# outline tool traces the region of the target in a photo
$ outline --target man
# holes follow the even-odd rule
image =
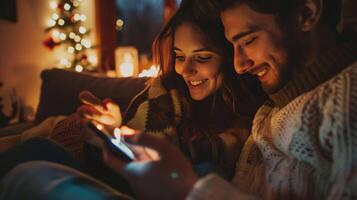
[[[202,179],[198,180],[176,151],[162,142],[144,135],[138,138],[138,143],[146,145],[161,152],[161,162],[133,163],[126,165],[107,154],[106,162],[113,167],[120,167],[118,171],[131,180],[137,187],[137,193],[146,196],[156,197],[165,194],[154,181],[144,184],[146,179],[152,177],[165,186],[166,197],[182,197],[186,195],[188,199],[243,199],[247,198],[274,199],[357,199],[357,179],[356,175],[357,155],[357,67],[356,59],[357,55],[356,39],[346,34],[339,34],[336,27],[340,19],[341,2],[337,0],[261,0],[209,0],[203,10],[211,14],[212,8],[217,9],[224,25],[227,38],[234,46],[234,57],[235,69],[238,74],[249,73],[255,75],[260,81],[263,88],[269,95],[271,100],[261,107],[255,117],[251,136],[246,143],[238,163],[235,178],[229,183],[215,175],[210,175]],[[168,162],[171,157],[176,157],[179,165]],[[172,172],[179,175],[170,181],[169,177]],[[134,170],[140,166],[148,171]]]
[[[213,174],[201,179],[197,178],[185,157],[175,148],[164,141],[145,134],[130,136],[132,141],[151,148],[160,153],[154,158],[143,151],[137,151],[138,161],[125,163],[108,152],[104,152],[104,161],[129,181],[137,198],[147,199],[247,199],[357,199],[357,179],[356,175],[357,157],[357,85],[356,40],[347,35],[339,34],[336,30],[340,14],[340,1],[336,0],[217,0],[199,1],[205,5],[204,10],[211,14],[212,8],[218,11],[224,25],[227,38],[234,46],[235,51],[234,56],[235,68],[238,74],[249,73],[255,75],[260,81],[263,88],[269,95],[271,100],[265,103],[256,114],[251,135],[245,145],[237,165],[236,174],[231,184]],[[174,157],[176,162],[171,161]]]
[[[357,186],[356,181],[357,148],[356,144],[357,134],[357,112],[356,102],[357,82],[352,80],[357,79],[357,66],[355,62],[357,57],[356,40],[351,37],[338,33],[336,29],[340,14],[341,2],[336,0],[270,1],[248,1],[243,0],[217,1],[211,0],[210,3],[220,10],[220,15],[224,25],[227,39],[234,45],[235,52],[234,57],[235,69],[238,74],[248,73],[256,75],[260,81],[263,88],[270,97],[271,101],[262,106],[255,117],[251,137],[246,144],[242,154],[240,160],[233,183],[240,191],[262,198],[277,199],[320,199],[324,198],[339,199],[355,199],[357,194],[355,190]],[[229,188],[224,183],[211,186],[216,176],[201,182],[201,186],[191,192],[193,196],[207,197],[207,190],[215,190],[218,198],[220,194],[219,188]]]

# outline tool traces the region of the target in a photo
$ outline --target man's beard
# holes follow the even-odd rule
[[[304,46],[300,39],[297,37],[296,33],[289,34],[290,30],[289,32],[284,34],[285,35],[282,41],[283,45],[284,43],[284,47],[283,47],[287,53],[287,57],[286,62],[280,64],[279,69],[279,74],[277,78],[277,83],[274,87],[266,88],[265,89],[263,85],[263,90],[268,94],[273,94],[277,92],[281,89],[300,72],[301,72],[304,67],[304,55],[303,51],[305,47]]]

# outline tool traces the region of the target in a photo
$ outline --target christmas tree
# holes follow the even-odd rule
[[[87,71],[94,71],[96,68],[95,64],[96,62],[96,57],[92,55],[93,56],[88,56],[87,50],[93,48],[90,40],[87,38],[90,31],[89,29],[85,27],[84,22],[87,18],[86,15],[80,13],[79,8],[82,0],[59,0],[57,1],[51,1],[50,6],[53,11],[51,17],[48,21],[48,26],[45,31],[48,35],[46,39],[43,44],[51,50],[58,46],[62,46],[65,49],[67,56],[64,58],[59,59],[58,67],[63,68],[70,69],[74,70],[78,72]]]

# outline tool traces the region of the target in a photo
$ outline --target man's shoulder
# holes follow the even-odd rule
[[[357,80],[357,61],[349,65],[343,70],[324,83],[319,86],[314,90],[310,91],[311,93],[316,92],[316,90],[325,90],[330,88],[331,87],[337,87],[335,86],[345,87],[352,84],[357,84],[357,82],[354,82],[353,79],[356,78]],[[342,85],[340,85],[344,83],[346,84]]]
[[[256,113],[254,121],[256,123],[259,121],[266,120],[268,116],[270,116],[279,111],[291,110],[291,107],[295,107],[300,104],[313,103],[313,102],[324,101],[329,98],[337,98],[333,95],[332,91],[340,90],[345,91],[349,89],[352,89],[351,86],[357,87],[357,61],[347,66],[345,69],[344,69],[328,80],[321,84],[315,88],[297,97],[290,102],[284,107],[279,109],[272,100],[268,100],[260,107]]]
[[[357,72],[357,60],[355,61],[351,64],[349,65],[343,70],[338,74],[336,75],[337,77],[342,76],[346,76],[355,75]]]
[[[291,106],[294,105],[308,102],[313,103],[310,101],[318,101],[323,100],[329,97],[336,98],[332,95],[331,91],[352,89],[351,86],[357,87],[357,61],[347,66],[344,70],[343,70],[328,80],[321,84],[315,88],[297,97],[288,104],[282,109],[278,109],[275,105],[271,100],[267,100],[259,109],[256,114],[256,118],[265,118],[273,113],[277,112],[279,110],[285,110],[286,107],[290,109]],[[329,93],[331,95],[325,95]]]
[[[311,107],[311,106],[315,107],[326,108],[326,106],[330,107],[332,106],[331,101],[336,103],[333,103],[333,107],[339,106],[339,103],[335,102],[347,98],[349,102],[357,100],[354,96],[354,91],[357,91],[357,62],[354,62],[338,73],[337,74],[315,88],[301,95],[288,104],[288,110],[292,107],[297,107],[295,106],[300,105],[303,107]]]
[[[298,101],[300,101],[307,102],[302,99],[308,100],[308,102],[313,103],[310,101],[324,102],[328,100],[326,99],[337,98],[336,94],[341,94],[345,95],[350,93],[346,91],[351,91],[352,88],[355,87],[357,88],[357,62],[354,62],[338,73],[337,74],[315,88],[305,93],[294,99],[291,103]]]

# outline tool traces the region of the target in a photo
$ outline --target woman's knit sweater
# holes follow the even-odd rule
[[[241,116],[230,116],[232,111],[228,108],[221,106],[219,113],[226,116],[219,116],[221,120],[210,121],[206,119],[217,119],[217,115],[213,115],[208,111],[211,106],[211,101],[203,101],[194,103],[194,105],[200,112],[196,116],[191,118],[189,122],[184,121],[184,115],[179,94],[176,89],[167,90],[161,83],[160,78],[152,79],[148,87],[135,97],[125,114],[124,123],[133,129],[144,130],[144,134],[150,134],[169,141],[183,151],[192,163],[196,172],[200,176],[206,175],[211,172],[215,172],[226,179],[231,179],[235,171],[235,166],[242,148],[250,132],[249,129],[252,120],[247,117]],[[191,137],[192,129],[195,130],[203,126],[206,131],[210,130],[214,136],[209,138],[206,135]],[[189,134],[186,141],[184,134]]]
[[[357,65],[356,61],[357,55],[356,42],[349,42],[340,45],[322,55],[311,65],[307,67],[280,90],[270,97],[271,101],[262,106],[256,114],[253,124],[252,134],[244,146],[236,171],[236,175],[231,184],[214,175],[210,175],[198,180],[187,199],[252,199],[256,198],[263,199],[357,199]]]

